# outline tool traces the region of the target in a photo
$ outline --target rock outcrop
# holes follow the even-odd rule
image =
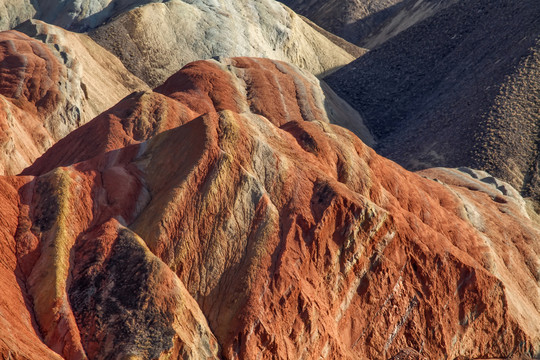
[[[120,61],[85,35],[71,33],[35,20],[21,25],[20,29],[34,38],[17,31],[8,31],[0,33],[0,124],[2,131],[0,142],[0,174],[16,174],[26,167],[57,141],[82,124],[87,122],[133,91],[148,88],[145,84],[127,71]]]
[[[132,221],[128,213],[141,190],[140,183],[112,183],[98,171],[74,172],[68,169],[57,169],[39,178],[19,177],[2,177],[2,184],[2,250],[2,292],[11,296],[1,296],[0,305],[2,324],[0,350],[1,358],[44,359],[89,359],[118,357],[136,359],[144,359],[170,356],[174,358],[215,358],[219,347],[200,309],[173,272],[151,252],[138,236],[121,224],[125,221]],[[119,195],[116,207],[106,202]],[[130,174],[126,173],[122,180],[135,180]],[[118,213],[120,206],[125,209]]]
[[[433,169],[417,175],[376,154],[351,132],[329,122],[329,112],[317,98],[322,91],[290,66],[269,60],[239,58],[190,64],[151,93],[134,95],[56,144],[48,153],[52,170],[37,166],[26,171],[33,176],[0,177],[2,236],[2,286],[14,296],[12,308],[7,297],[0,297],[0,318],[14,329],[0,346],[0,355],[30,356],[18,339],[42,339],[32,345],[46,357],[48,347],[65,358],[225,358],[229,359],[288,358],[485,358],[531,357],[540,355],[540,228],[528,218],[517,191],[484,173],[470,170]],[[90,127],[96,132],[96,151],[85,147]],[[87,152],[80,158],[65,154]]]
[[[324,76],[349,63],[365,51],[333,35],[316,30],[291,10],[274,0],[263,0],[259,1],[243,0],[231,2],[227,0],[212,1],[208,0],[185,1],[181,0],[67,0],[38,0],[13,3],[8,0],[0,10],[8,14],[0,19],[0,30],[11,29],[22,22],[33,17],[69,30],[88,33],[94,40],[117,56],[129,70],[153,87],[157,86],[189,62],[215,57],[254,56],[276,59],[292,63],[317,75]]]
[[[35,5],[37,12],[36,17],[41,20],[73,31],[84,32],[102,25],[121,13],[142,5],[154,2],[168,0],[35,0]]]
[[[467,166],[484,170],[510,183],[526,196],[540,199],[538,128],[540,121],[540,2],[532,0],[518,2],[474,0],[447,2],[447,6],[395,36],[338,72],[325,79],[339,94],[360,112],[379,144],[376,150],[410,169],[419,169],[436,166],[456,167]]]

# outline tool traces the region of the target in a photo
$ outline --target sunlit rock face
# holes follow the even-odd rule
[[[1,287],[12,296],[0,298],[0,318],[4,323],[0,353],[35,358],[161,358],[291,359],[312,358],[482,358],[533,357],[539,355],[540,230],[523,209],[523,200],[511,186],[484,173],[466,169],[433,169],[414,174],[375,153],[351,131],[334,124],[339,120],[316,79],[285,63],[261,59],[237,58],[191,63],[153,91],[134,94],[57,143],[21,177],[0,177],[1,200]]]
[[[81,125],[87,122],[133,91],[147,89],[146,85],[126,70],[120,61],[85,35],[72,33],[38,21],[24,23],[20,29],[29,35],[16,31],[0,32],[0,126],[2,130],[0,141],[0,174],[16,174],[26,167],[57,141]]]

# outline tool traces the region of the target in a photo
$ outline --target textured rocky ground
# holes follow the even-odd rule
[[[48,148],[70,132],[91,119],[114,104],[134,90],[148,88],[145,84],[127,71],[119,60],[84,35],[71,33],[56,27],[36,21],[24,24],[20,30],[25,32],[33,38],[17,31],[0,32],[0,125],[2,129],[0,144],[0,174],[16,174],[29,165]]]
[[[353,43],[366,48],[372,49],[403,31],[456,2],[456,0],[347,0],[320,1],[315,0],[280,0],[295,11],[307,17],[325,29]]]
[[[521,197],[515,190],[485,173],[468,170],[434,169],[415,175],[376,154],[349,130],[329,123],[341,119],[324,100],[324,94],[315,79],[287,64],[261,59],[238,58],[192,63],[153,91],[134,94],[53,146],[23,177],[1,177],[1,289],[11,295],[0,297],[1,330],[0,353],[3,357],[89,359],[210,358],[350,358],[499,358],[540,356],[540,228],[527,217]]]
[[[475,0],[447,2],[447,6],[390,39],[326,80],[343,97],[359,111],[378,141],[377,151],[412,170],[435,166],[467,166],[483,169],[509,182],[525,195],[539,199],[540,193],[538,154],[538,125],[540,121],[540,5],[538,1]]]
[[[21,23],[27,20],[32,18],[36,14],[36,10],[31,0],[2,0],[0,3],[0,31],[3,31],[12,29]]]
[[[368,34],[358,43],[367,48],[374,48],[411,27],[434,15],[457,2],[457,0],[406,0],[400,2],[393,7],[384,11],[378,16],[382,21],[377,24],[369,34]],[[456,21],[455,26],[461,26],[460,22]]]

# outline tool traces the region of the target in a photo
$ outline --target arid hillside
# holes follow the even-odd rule
[[[13,29],[26,20],[33,18],[76,32],[86,32],[98,43],[116,55],[130,71],[152,87],[157,86],[189,62],[216,57],[253,56],[270,58],[290,62],[317,75],[324,76],[351,62],[362,50],[344,41],[329,40],[327,35],[316,30],[291,10],[274,0],[240,0],[233,2],[226,0],[213,1],[209,0],[184,1],[178,0],[37,0],[27,1],[0,0],[0,30]]]
[[[309,0],[0,0],[0,341],[0,360],[289,360],[451,360],[540,360],[540,2],[536,0]]]
[[[364,39],[381,26],[387,20],[397,14],[403,7],[407,1],[399,0],[332,0],[328,1],[324,0],[279,0],[298,13],[305,16],[323,28],[353,43],[360,45],[364,43]]]

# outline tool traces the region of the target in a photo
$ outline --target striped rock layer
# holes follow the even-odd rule
[[[517,191],[484,173],[465,169],[431,169],[417,175],[374,153],[352,132],[330,122],[337,121],[310,78],[284,64],[267,60],[240,58],[192,63],[151,93],[135,94],[56,144],[21,177],[1,177],[0,228],[0,287],[11,296],[0,297],[0,354],[5,357],[32,358],[100,359],[105,358],[135,359],[220,358],[229,359],[396,358],[483,358],[534,357],[540,353],[540,295],[540,228],[529,219]]]
[[[18,31],[0,32],[0,129],[0,174],[17,174],[31,163],[57,141],[82,124],[87,122],[136,89],[147,89],[146,85],[126,70],[119,60],[95,43],[85,35],[75,34],[38,21],[24,23],[21,30],[27,33],[30,37]]]

